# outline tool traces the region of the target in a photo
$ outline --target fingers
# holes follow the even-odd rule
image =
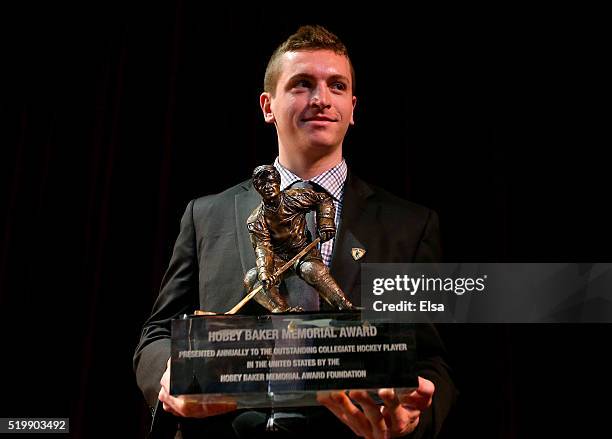
[[[414,431],[419,424],[421,411],[416,409],[412,409],[399,406],[393,410],[389,409],[385,406],[383,409],[383,414],[385,421],[389,427],[393,437],[405,435]]]
[[[189,400],[183,397],[174,397],[169,394],[170,374],[170,358],[167,363],[167,367],[160,381],[161,387],[158,397],[162,404],[164,410],[171,413],[176,416],[185,417],[202,418],[221,414],[236,410],[238,405],[235,402],[203,403],[202,402]]]
[[[368,421],[364,414],[357,409],[350,401],[343,391],[335,392],[318,392],[317,397],[318,402],[330,410],[333,414],[350,428],[357,436],[364,437],[371,437],[371,433]]]
[[[356,435],[360,435],[359,431],[354,429],[349,423],[346,417],[334,401],[331,392],[317,392],[317,401],[322,405],[329,409],[334,415],[344,423],[351,428],[351,429]]]
[[[163,391],[164,389],[166,393],[169,393],[170,381],[170,372],[171,358],[169,358],[167,362],[167,367],[161,378],[160,383]],[[161,394],[161,389],[160,392]]]
[[[399,396],[400,403],[407,407],[423,410],[429,407],[432,403],[433,395],[435,392],[435,386],[433,382],[422,377],[418,377],[419,385],[417,389],[408,394],[403,394]]]
[[[171,413],[176,416],[181,416],[178,410],[179,408],[179,403],[172,400],[177,398],[171,397],[166,389],[162,386],[159,393],[158,398],[161,402],[164,410]]]
[[[390,429],[393,436],[406,434],[412,432],[418,424],[420,418],[421,410],[416,408],[402,405],[394,389],[380,389],[378,393],[385,405],[382,413],[386,423]]]
[[[398,394],[394,389],[379,389],[379,395],[385,405],[383,412],[383,416],[393,435],[402,435],[412,432],[417,426],[419,422],[421,412],[431,405],[435,387],[434,383],[424,378],[419,377],[419,387],[410,393],[402,393]]]
[[[171,413],[176,416],[184,417],[201,418],[218,415],[236,410],[237,406],[235,402],[202,402],[189,400],[183,397],[173,397],[162,387],[159,394],[159,399],[162,403],[164,410]]]
[[[342,391],[336,392],[320,392],[317,399],[320,403],[328,408],[334,415],[348,426],[358,436],[374,439],[385,439],[391,437],[391,432],[387,423],[381,411],[381,407],[377,405],[365,391],[351,391],[348,396]],[[350,400],[352,399],[361,406],[361,410]]]
[[[379,395],[384,403],[383,409],[375,403],[366,391],[349,391],[350,399],[343,391],[331,392],[319,392],[317,396],[318,402],[328,408],[333,414],[350,428],[356,435],[368,438],[379,439],[404,435],[413,432],[419,423],[421,411],[430,405],[435,389],[433,382],[419,377],[419,387],[406,396],[400,396],[392,389],[379,389]],[[352,399],[361,406],[361,410],[350,400]]]
[[[383,388],[378,390],[378,394],[381,399],[382,399],[386,406],[396,406],[400,404],[400,402],[396,393],[394,389],[390,388]]]
[[[375,403],[366,391],[351,391],[349,394],[350,398],[359,403],[366,417],[370,424],[372,433],[374,438],[386,438],[390,436],[389,426],[385,420],[381,411],[381,407]]]

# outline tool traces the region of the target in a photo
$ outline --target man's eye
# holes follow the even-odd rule
[[[337,89],[335,90],[345,91],[347,88],[346,84],[345,84],[341,82],[336,82],[332,84],[332,88]]]
[[[308,88],[310,86],[310,82],[307,80],[303,79],[296,81],[294,87],[304,88]]]

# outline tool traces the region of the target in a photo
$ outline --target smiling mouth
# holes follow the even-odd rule
[[[312,118],[308,118],[302,120],[305,122],[337,122],[337,120],[335,119],[320,117],[316,117]]]

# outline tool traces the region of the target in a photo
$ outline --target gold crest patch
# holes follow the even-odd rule
[[[365,249],[359,248],[352,248],[351,251],[352,256],[354,260],[358,260],[362,258],[365,255],[366,251]]]

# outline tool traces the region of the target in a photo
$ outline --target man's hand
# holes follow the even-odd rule
[[[163,409],[177,416],[183,417],[202,418],[221,414],[233,411],[237,409],[236,403],[205,403],[189,401],[181,397],[176,398],[169,394],[170,376],[170,358],[167,363],[167,367],[160,381],[161,387],[158,398],[163,404]]]
[[[418,425],[421,412],[431,405],[432,399],[435,389],[434,383],[419,376],[419,385],[417,389],[409,393],[399,394],[392,389],[380,389],[378,395],[384,401],[384,406],[380,406],[375,403],[366,391],[349,391],[350,399],[343,391],[333,392],[320,392],[317,398],[320,403],[328,408],[338,418],[348,426],[356,435],[370,439],[378,439],[403,436],[413,432]],[[361,406],[362,411],[350,400],[352,399]]]
[[[325,230],[319,230],[319,235],[321,239],[321,242],[325,242],[330,240],[334,238],[336,233],[334,229],[329,229]]]

